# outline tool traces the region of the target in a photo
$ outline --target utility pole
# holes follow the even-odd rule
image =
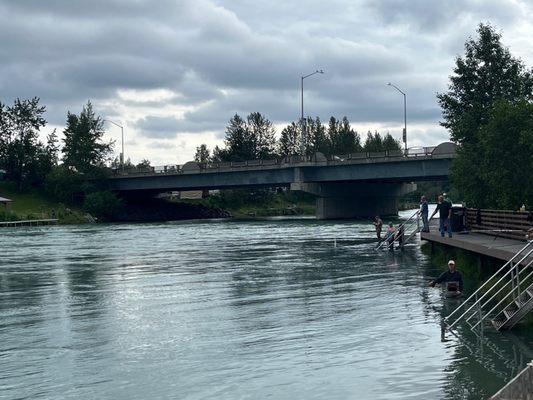
[[[407,156],[407,133],[406,114],[406,94],[399,88],[395,85],[389,82],[387,85],[393,87],[403,95],[404,105],[404,121],[403,136],[402,138],[404,143],[405,149],[405,156]]]
[[[316,70],[316,71],[307,75],[301,76],[301,126],[302,130],[301,147],[301,155],[305,155],[306,144],[307,138],[307,125],[306,121],[304,117],[304,79],[316,74],[322,74],[325,72],[322,70]]]

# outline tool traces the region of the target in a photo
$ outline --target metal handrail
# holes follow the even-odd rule
[[[422,211],[418,210],[413,214],[405,221],[401,224],[400,224],[398,228],[397,233],[403,228],[407,225],[408,222],[412,220],[415,216],[417,216],[416,220],[408,226],[415,224],[414,223],[414,222],[419,223],[419,216],[421,212]],[[375,249],[377,250],[381,249],[383,245],[388,241],[384,240],[378,245],[379,246]],[[393,242],[397,240],[398,240],[398,236],[393,239]],[[415,232],[415,233],[419,230],[419,226]],[[410,234],[409,239],[413,236],[411,235]],[[405,234],[405,230],[404,229],[404,234]],[[389,245],[389,243],[386,244]]]
[[[481,286],[463,303],[458,307],[449,315],[443,320],[449,321],[451,317],[455,314],[461,309],[468,304],[469,301],[473,298],[484,288],[501,272],[511,263],[526,250],[529,246],[533,244],[533,241],[530,241],[521,249],[509,260]],[[450,329],[467,314],[490,292],[490,289],[486,292],[478,299],[452,323],[447,327]],[[492,288],[503,280],[503,279],[508,273],[508,272],[490,287]],[[533,252],[533,248],[532,250],[517,263],[522,262],[526,258]]]
[[[511,291],[501,299],[491,310],[486,313],[485,313],[483,317],[479,319],[479,321],[470,328],[474,329],[485,320],[487,316],[488,316],[499,306],[504,302],[504,300],[508,298],[513,292]],[[533,271],[526,276],[525,280],[526,280],[530,277],[533,276]],[[511,282],[508,282],[504,287],[508,285]],[[529,262],[528,266],[531,264]],[[485,303],[486,304],[489,302]]]
[[[490,302],[505,288],[512,282],[514,278],[512,276],[510,281],[501,286],[499,290],[495,293],[487,300],[478,307],[483,308]],[[517,275],[517,279],[520,274],[527,270],[527,269],[533,262],[533,260],[527,264],[520,270],[518,271]],[[512,275],[512,271],[516,268],[512,267],[502,278],[506,276],[509,272]],[[466,318],[467,322],[475,316],[475,314],[473,314]],[[495,283],[487,292],[487,293],[491,291],[498,283]],[[512,292],[513,294],[514,288],[504,297],[505,298],[509,296]],[[519,297],[521,294],[519,288],[519,282],[518,284],[518,289]],[[527,280],[529,275],[523,279]],[[517,262],[516,266],[518,267],[519,265]]]

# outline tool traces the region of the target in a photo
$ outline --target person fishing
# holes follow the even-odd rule
[[[393,250],[393,245],[395,238],[396,234],[396,230],[394,227],[392,222],[391,222],[388,224],[386,237],[385,239],[387,240],[389,249],[392,250]]]
[[[379,216],[376,216],[373,223],[375,227],[377,237],[378,241],[381,241],[381,235],[383,223]]]
[[[420,214],[422,219],[423,225],[422,233],[423,232],[429,232],[429,227],[428,216],[429,210],[427,198],[424,194],[421,198],[420,203]]]
[[[436,284],[446,283],[448,292],[455,292],[455,295],[460,295],[463,290],[463,280],[462,276],[460,272],[456,270],[455,260],[448,260],[448,271],[443,272],[438,278],[429,282],[429,287],[435,287]]]

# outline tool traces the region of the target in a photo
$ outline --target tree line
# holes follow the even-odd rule
[[[40,132],[47,124],[45,117],[46,107],[40,104],[40,99],[36,97],[29,99],[16,99],[11,106],[0,102],[0,170],[4,171],[6,179],[16,182],[20,191],[26,186],[41,187],[57,199],[68,204],[82,205],[85,209],[104,216],[110,210],[119,203],[115,195],[106,190],[105,178],[108,172],[106,165],[110,163],[114,142],[103,140],[104,132],[104,120],[96,115],[90,102],[83,106],[82,111],[78,114],[68,112],[62,140],[60,142],[54,129],[48,134],[45,141],[39,140]]]
[[[231,118],[226,128],[223,148],[216,146],[211,152],[204,143],[197,148],[194,160],[200,163],[235,161],[243,161],[257,159],[271,159],[302,154],[302,124],[294,122],[289,123],[282,131],[278,139],[272,122],[259,112],[252,112],[245,119],[237,114]],[[401,150],[401,144],[388,133],[382,135],[378,132],[368,132],[363,143],[358,132],[354,130],[346,117],[339,120],[332,116],[326,127],[319,118],[307,117],[305,123],[306,139],[304,149],[306,155],[310,155],[320,152],[327,156],[361,152],[377,152],[389,150]]]

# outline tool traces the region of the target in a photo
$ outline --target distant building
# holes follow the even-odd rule
[[[4,206],[4,210],[6,210],[7,211],[10,207],[12,200],[7,198],[1,197],[0,198],[0,204]]]

